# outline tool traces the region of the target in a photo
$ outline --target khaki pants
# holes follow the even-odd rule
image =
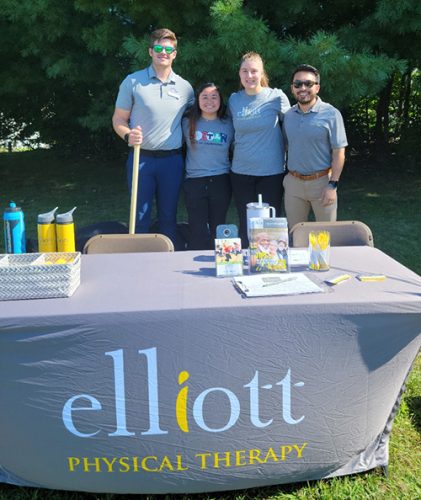
[[[328,184],[329,176],[327,175],[314,180],[301,180],[288,173],[283,180],[285,209],[288,222],[288,227],[291,229],[296,223],[307,221],[311,209],[313,210],[316,221],[336,221],[337,215],[337,200],[334,204],[327,206],[322,206],[320,201],[322,193]]]

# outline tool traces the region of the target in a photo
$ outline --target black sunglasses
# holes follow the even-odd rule
[[[293,81],[293,87],[297,89],[301,88],[302,84],[303,85],[308,88],[312,88],[313,86],[318,84],[319,83],[314,81],[308,80],[297,80]]]

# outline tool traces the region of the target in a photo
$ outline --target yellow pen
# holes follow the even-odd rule
[[[336,285],[345,281],[346,281],[351,278],[351,275],[347,274],[342,274],[325,281],[329,284]]]
[[[383,281],[386,279],[386,275],[374,274],[372,275],[358,275],[357,278],[358,279],[361,281],[365,282],[374,281]]]

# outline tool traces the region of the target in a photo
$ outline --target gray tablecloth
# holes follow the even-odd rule
[[[227,278],[216,278],[212,253],[182,252],[167,254],[83,255],[81,285],[72,298],[0,302],[0,359],[1,401],[0,478],[3,482],[99,492],[138,493],[195,492],[241,488],[306,480],[363,471],[388,464],[388,436],[404,381],[421,344],[421,278],[380,251],[369,247],[338,247],[331,250],[331,271],[316,274],[320,281],[346,271],[353,278],[321,294],[243,299]],[[358,282],[355,274],[384,273],[388,279],[380,282]]]

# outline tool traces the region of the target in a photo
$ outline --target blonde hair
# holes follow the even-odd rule
[[[258,53],[254,52],[249,52],[245,54],[241,57],[240,69],[246,61],[252,60],[260,62],[262,66],[262,75],[261,79],[260,84],[263,87],[269,87],[269,79],[264,67],[264,63],[262,58]],[[240,84],[241,86],[241,81]]]

